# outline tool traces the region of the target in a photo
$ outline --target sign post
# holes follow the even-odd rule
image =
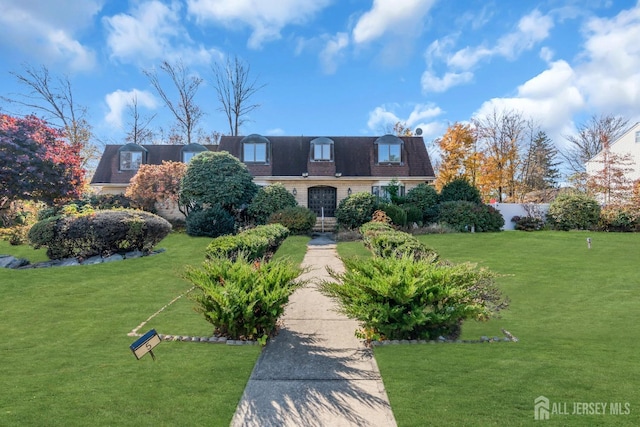
[[[138,360],[142,358],[145,354],[150,353],[155,362],[155,356],[152,350],[162,341],[154,328],[146,333],[133,343],[130,348],[135,356]]]

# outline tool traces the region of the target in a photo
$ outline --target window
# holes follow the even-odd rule
[[[183,152],[183,163],[189,163],[194,156],[199,153],[193,152]]]
[[[142,163],[142,152],[120,152],[120,170],[135,170],[139,169],[139,168]]]
[[[250,163],[269,163],[269,140],[261,135],[253,134],[242,139],[243,155],[243,161]]]
[[[333,161],[333,146],[334,142],[329,138],[323,137],[313,139],[311,142],[312,156],[312,161]]]
[[[182,159],[183,163],[189,163],[193,157],[201,152],[208,151],[207,148],[200,144],[196,143],[192,143],[187,145],[182,148]]]
[[[378,197],[387,201],[391,200],[390,194],[388,190],[388,186],[372,186],[372,194],[377,197]],[[405,186],[398,184],[398,190],[397,190],[399,194],[396,194],[400,197],[405,197]]]
[[[119,154],[119,170],[123,171],[130,170],[138,170],[141,164],[145,163],[146,157],[147,149],[140,145],[132,143],[130,143],[123,146],[118,150]]]
[[[640,131],[636,131],[635,136],[635,141],[636,143],[640,143]]]
[[[377,164],[392,163],[398,164],[402,163],[402,149],[403,141],[395,135],[386,135],[379,138],[375,141],[378,151]]]

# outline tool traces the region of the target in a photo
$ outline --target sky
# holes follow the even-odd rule
[[[213,87],[212,66],[236,55],[250,66],[250,74],[262,87],[251,100],[261,106],[251,113],[240,134],[328,136],[365,136],[385,134],[398,120],[412,129],[421,128],[426,143],[441,136],[450,124],[502,111],[515,111],[535,121],[560,148],[576,127],[594,115],[621,115],[634,123],[640,120],[640,0],[549,0],[543,1],[459,0],[0,0],[0,95],[10,97],[27,92],[10,73],[22,73],[26,67],[46,67],[54,76],[65,76],[71,82],[76,102],[86,108],[95,136],[103,143],[122,143],[132,120],[127,106],[135,94],[142,118],[154,117],[149,126],[168,130],[175,121],[142,71],[157,69],[162,61],[181,62],[204,80],[195,100],[205,113],[200,124],[204,132],[230,132]],[[0,102],[1,113],[16,114],[30,113]],[[167,93],[173,94],[171,83],[159,74]]]

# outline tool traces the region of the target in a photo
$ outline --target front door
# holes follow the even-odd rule
[[[323,186],[319,186],[315,187],[308,188],[308,208],[314,212],[319,218],[322,214],[323,207],[324,209],[324,217],[335,217],[335,212],[337,200],[337,193],[335,187]]]

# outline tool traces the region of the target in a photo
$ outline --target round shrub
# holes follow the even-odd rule
[[[498,210],[490,206],[483,204],[479,204],[467,201],[452,201],[440,203],[440,212],[439,221],[460,232],[475,230],[477,232],[492,232],[499,231],[504,224],[504,219]]]
[[[424,183],[421,183],[407,192],[406,198],[406,202],[411,205],[417,206],[420,210],[422,214],[422,218],[419,220],[425,223],[431,223],[437,221],[439,197],[435,188]]]
[[[381,208],[387,215],[391,220],[394,225],[401,227],[405,227],[407,224],[407,214],[405,210],[399,206],[392,204],[385,204]]]
[[[440,193],[439,198],[440,202],[459,201],[466,201],[480,204],[482,201],[480,193],[478,189],[469,183],[466,179],[458,178],[444,185]]]
[[[370,220],[374,212],[377,208],[377,201],[375,196],[369,193],[362,192],[360,193],[356,193],[340,201],[335,213],[338,224],[342,227],[349,229],[357,228],[361,225]]]
[[[598,228],[604,231],[619,232],[634,232],[640,230],[640,210],[632,206],[607,206],[601,209],[600,218]]]
[[[598,223],[600,215],[600,207],[596,200],[586,194],[574,192],[561,193],[550,205],[547,215],[547,221],[553,229],[562,230],[589,230],[595,228]]]
[[[267,219],[268,224],[280,224],[288,228],[292,234],[307,234],[312,230],[316,222],[316,215],[314,212],[307,208],[299,206],[293,206],[277,211],[269,216],[268,221]]]
[[[529,216],[522,217],[518,216],[514,216],[511,220],[514,224],[515,230],[528,231],[537,231],[541,230],[544,226],[544,220],[542,219]]]
[[[185,225],[186,233],[191,236],[197,236],[216,237],[232,233],[234,232],[235,222],[233,216],[220,206],[216,205],[206,209],[198,209],[190,212],[186,218]]]
[[[285,208],[298,206],[294,196],[286,190],[284,186],[280,183],[276,183],[259,189],[248,208],[248,214],[255,219],[257,224],[266,224],[270,215]]]
[[[125,253],[131,251],[136,251],[148,252],[171,231],[171,224],[159,216],[141,211],[124,209],[99,211],[88,215],[76,216],[52,217],[34,224],[29,233],[29,240],[34,247],[46,246],[49,259],[60,259],[74,257],[85,259],[89,257],[98,255],[107,256],[117,253]]]
[[[422,223],[423,219],[423,214],[421,210],[418,206],[411,204],[405,204],[400,207],[406,212],[407,220],[407,224],[413,225],[414,224],[418,224]]]

